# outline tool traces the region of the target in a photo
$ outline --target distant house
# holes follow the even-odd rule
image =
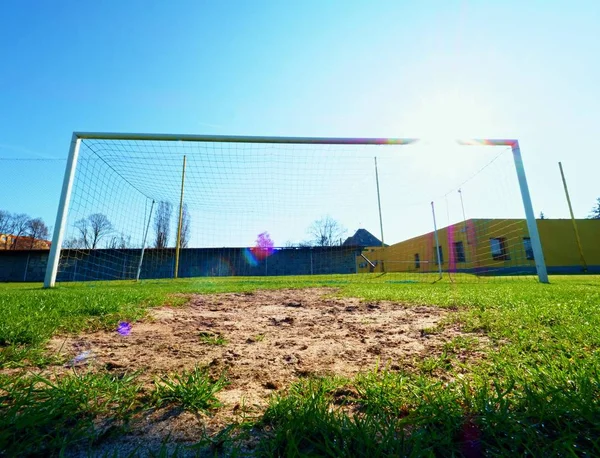
[[[51,245],[51,241],[40,239],[33,239],[32,237],[22,236],[17,237],[10,234],[0,234],[0,250],[29,250],[33,249],[38,250],[49,250]]]
[[[365,247],[370,247],[381,246],[382,242],[368,231],[365,229],[358,229],[355,234],[345,240],[342,245],[344,246]]]

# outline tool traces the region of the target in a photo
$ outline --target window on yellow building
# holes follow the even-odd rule
[[[442,265],[444,262],[442,247],[441,246],[435,247],[434,248],[434,258],[435,262],[436,266],[440,261]],[[440,259],[438,262],[438,247],[439,249],[439,253]]]
[[[507,248],[506,243],[506,239],[502,237],[498,238],[490,238],[490,245],[492,257],[495,260],[509,260],[510,258]]]
[[[454,250],[455,258],[456,262],[461,263],[467,262],[466,261],[466,260],[463,242],[459,241],[454,243]]]
[[[414,253],[415,268],[418,269],[420,268],[420,256],[417,252],[415,255]]]
[[[528,260],[534,260],[534,256],[530,238],[528,237],[524,237],[523,239],[523,243],[527,261]]]

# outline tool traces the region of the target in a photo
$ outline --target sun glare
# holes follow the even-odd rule
[[[405,130],[421,140],[422,145],[438,148],[443,147],[450,147],[456,145],[456,140],[461,138],[484,137],[490,133],[490,129],[493,125],[488,107],[479,103],[473,98],[454,91],[436,93],[422,99],[418,108],[414,111],[409,120]]]

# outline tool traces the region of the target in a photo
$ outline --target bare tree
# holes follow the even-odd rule
[[[600,219],[600,198],[597,198],[596,204],[595,205],[590,213],[588,217],[590,219]]]
[[[88,248],[84,245],[83,238],[72,237],[68,239],[65,239],[63,242],[62,247],[68,249],[81,249]]]
[[[11,249],[17,249],[18,247],[19,239],[27,234],[28,225],[31,218],[26,214],[17,214],[12,216],[12,225],[11,230],[12,240]]]
[[[335,246],[340,245],[343,237],[347,231],[338,221],[334,220],[331,216],[327,215],[316,221],[309,227],[308,232],[313,238],[313,244],[316,246]]]
[[[190,217],[188,209],[187,204],[184,203],[182,211],[182,220],[180,242],[180,248],[187,248],[189,244],[190,232],[191,224]]]
[[[27,227],[27,235],[30,239],[30,249],[33,249],[35,246],[37,241],[44,240],[48,239],[49,235],[49,231],[47,226],[41,218],[35,218],[29,220]]]
[[[109,235],[113,232],[113,227],[107,216],[101,213],[96,213],[88,216],[87,218],[81,219],[75,222],[75,227],[79,232],[80,236],[79,239],[82,246],[87,249],[96,249],[103,238]]]
[[[113,232],[113,227],[107,216],[101,213],[95,213],[88,217],[91,229],[92,243],[92,249],[95,249],[98,245],[101,239]]]
[[[155,237],[155,248],[165,248],[168,243],[170,232],[170,227],[172,212],[172,204],[169,202],[159,202],[154,221]]]
[[[125,249],[131,247],[131,236],[126,236],[122,232],[118,235],[113,235],[107,243],[107,248],[114,249]]]
[[[88,249],[92,246],[90,242],[91,236],[87,218],[82,218],[74,223],[74,227],[79,231],[79,237],[73,237],[70,241],[70,248],[82,248]]]

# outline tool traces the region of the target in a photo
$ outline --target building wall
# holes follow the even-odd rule
[[[538,220],[538,228],[543,247],[544,255],[547,266],[552,267],[562,266],[567,267],[579,268],[581,264],[579,252],[577,248],[576,239],[571,220],[565,219],[563,220]],[[588,265],[592,268],[600,266],[600,220],[596,219],[585,219],[581,220],[576,220],[585,259]]]
[[[527,257],[524,239],[529,237],[526,221],[519,219],[496,220],[492,219],[474,219],[437,230],[442,253],[442,271],[488,274],[535,274],[535,262]],[[358,272],[407,272],[416,273],[437,272],[438,266],[436,262],[434,233],[432,232],[384,248],[378,247],[367,247],[362,253],[377,266],[373,268],[360,256],[356,259]],[[550,273],[578,273],[582,271],[581,264],[571,220],[546,219],[537,221],[546,264]],[[585,258],[590,272],[600,272],[600,220],[577,220]],[[505,256],[501,259],[493,259],[490,238],[505,239]],[[461,241],[465,257],[465,262],[460,262],[452,246]],[[416,267],[415,254],[419,254],[420,266]]]
[[[0,234],[0,250],[32,250],[30,249],[39,250],[49,250],[51,245],[51,241],[40,239],[33,239],[28,236],[24,236],[16,237],[10,234]]]

